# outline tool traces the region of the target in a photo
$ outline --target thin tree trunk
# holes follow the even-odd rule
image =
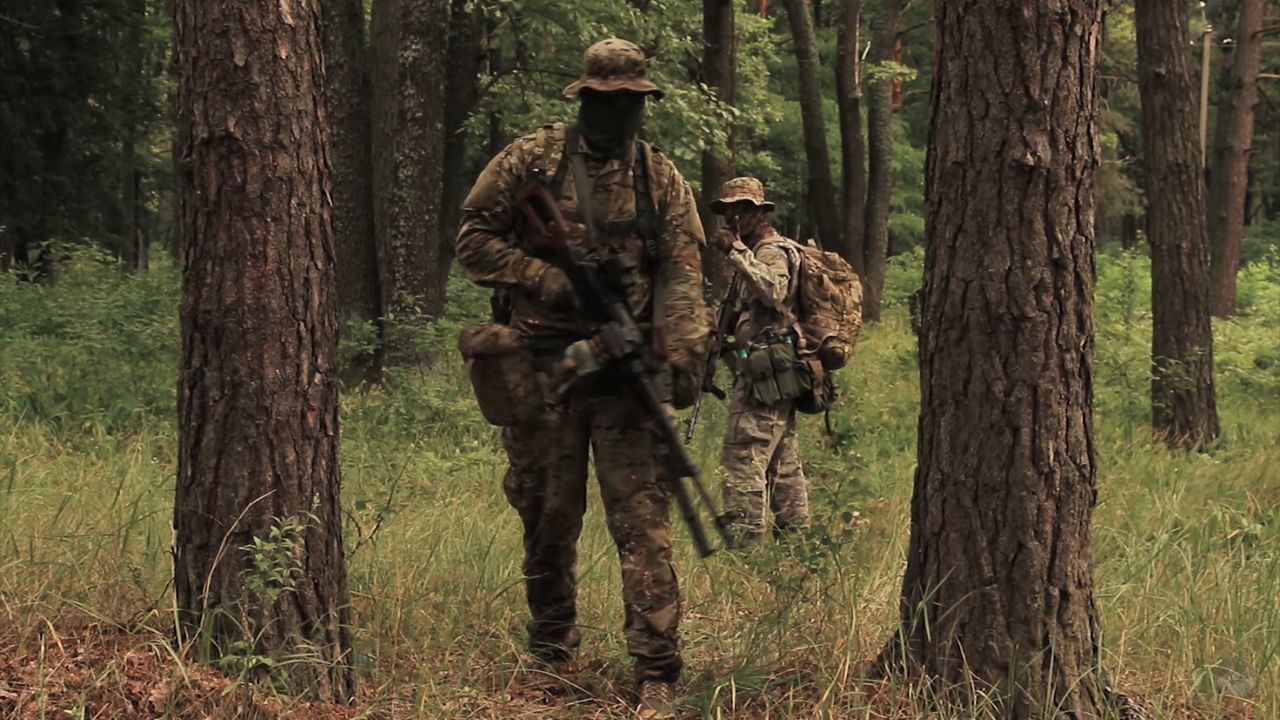
[[[1121,237],[1122,249],[1126,250],[1130,250],[1136,247],[1138,242],[1138,218],[1133,212],[1127,212],[1123,215]]]
[[[472,180],[464,170],[468,140],[465,123],[473,111],[479,98],[479,76],[486,54],[481,42],[484,30],[484,18],[479,8],[473,8],[468,0],[451,0],[448,39],[448,64],[446,69],[443,167],[439,251],[434,280],[434,292],[442,299],[445,295],[462,205]]]
[[[184,248],[178,412],[179,450],[174,521],[175,596],[181,635],[211,661],[241,659],[252,676],[268,676],[295,692],[343,702],[352,696],[350,624],[341,526],[337,412],[335,259],[329,205],[330,177],[317,0],[228,4],[196,0],[175,0],[182,165],[179,180]],[[254,657],[272,657],[278,664],[256,662]]]
[[[865,322],[877,322],[880,317],[888,251],[888,226],[893,186],[892,163],[893,150],[892,129],[892,80],[882,77],[868,82],[868,148],[869,168],[867,186],[865,252],[865,278],[862,314]],[[901,0],[884,0],[876,23],[872,56],[877,63],[892,61],[901,13]]]
[[[1094,188],[1100,0],[1067,0],[1052,10],[1033,4],[1011,13],[1004,4],[944,2],[936,4],[937,40],[926,172],[926,249],[920,346],[921,408],[908,555],[902,590],[900,635],[886,649],[881,662],[933,679],[942,696],[958,704],[972,702],[975,689],[997,703],[983,713],[1016,720],[1043,717],[1047,707],[1064,717],[1097,718],[1103,714],[1104,690],[1093,589],[1090,526],[1097,491],[1092,412],[1094,253]]]
[[[736,60],[734,0],[703,0],[703,19],[704,51],[702,69],[702,82],[716,92],[717,100],[726,106],[734,106],[736,101]],[[701,160],[702,218],[706,237],[710,239],[719,229],[723,219],[710,211],[710,204],[718,197],[721,186],[735,173],[735,140],[734,123],[730,119],[727,129],[728,139],[723,153],[712,149],[704,150]],[[711,289],[711,298],[717,301],[727,288],[730,272],[722,254],[709,245],[702,252],[704,272]]]
[[[1263,0],[1241,0],[1235,55],[1230,73],[1231,86],[1224,96],[1219,114],[1219,135],[1224,141],[1217,149],[1212,167],[1208,232],[1212,256],[1211,308],[1216,317],[1230,317],[1236,314],[1236,280],[1240,265],[1249,156],[1252,144],[1255,109],[1258,99],[1257,83],[1262,53]]]
[[[1197,112],[1193,76],[1185,49],[1187,33],[1186,6],[1160,0],[1138,0],[1135,16],[1139,59],[1145,195],[1148,203],[1147,220],[1152,262],[1152,415],[1155,434],[1171,445],[1196,449],[1220,433],[1214,392],[1212,338],[1208,301],[1209,281],[1201,153],[1198,145]]]
[[[836,81],[839,108],[842,149],[842,174],[843,242],[838,251],[865,280],[865,208],[867,179],[864,159],[865,149],[862,133],[860,101],[861,93],[859,51],[859,32],[862,0],[844,0],[837,44]]]
[[[139,106],[140,102],[137,92],[128,92],[123,99],[123,114],[121,172],[121,258],[127,271],[137,271],[144,266],[140,222],[141,218],[140,173],[137,151],[142,125]],[[137,90],[145,80],[143,71],[146,47],[144,40],[146,17],[146,0],[131,0],[128,9],[128,25],[125,36],[127,51],[124,73],[130,88]]]
[[[326,70],[325,101],[331,128],[331,155],[333,170],[333,223],[338,259],[337,268],[339,312],[343,322],[377,322],[382,313],[373,220],[371,115],[370,111],[371,91],[368,68],[368,52],[365,39],[365,18],[362,0],[322,0],[323,28],[322,38]],[[375,378],[381,362],[376,351],[366,362],[368,372]]]
[[[374,0],[372,30],[374,64],[373,81],[373,181],[375,230],[388,351],[407,360],[419,360],[411,349],[412,340],[398,331],[420,318],[436,316],[444,309],[444,298],[436,278],[440,257],[440,237],[444,127],[444,42],[448,29],[448,5],[446,0]]]
[[[503,70],[502,50],[496,37],[498,24],[494,18],[486,18],[485,31],[485,44],[487,49],[486,70],[491,82],[495,81]],[[506,145],[503,131],[501,114],[496,110],[491,110],[488,115],[487,142],[487,150],[486,157],[490,158],[498,154]]]
[[[842,245],[837,199],[832,176],[822,108],[821,86],[819,80],[819,61],[814,36],[813,22],[804,0],[784,0],[795,45],[799,79],[800,105],[803,123],[808,175],[808,191],[819,241],[822,245],[836,248]]]

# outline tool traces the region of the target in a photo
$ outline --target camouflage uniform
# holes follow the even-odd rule
[[[677,631],[681,607],[668,522],[669,491],[657,474],[657,438],[641,408],[605,368],[559,397],[534,424],[503,429],[502,439],[510,461],[503,490],[523,521],[527,597],[532,617],[528,627],[531,650],[551,661],[570,657],[577,645],[574,562],[586,504],[589,452],[594,455],[608,527],[618,549],[622,572],[626,638],[638,681],[674,682],[681,667]],[[628,294],[638,322],[649,331],[657,307],[661,309],[670,365],[677,377],[696,375],[710,329],[701,286],[700,246],[705,242],[690,189],[671,162],[654,150],[647,171],[658,234],[657,266],[653,268],[637,220],[634,164],[645,157],[634,143],[625,158],[611,159],[594,154],[590,145],[580,139],[577,150],[585,154],[599,247],[589,248],[569,163],[562,161],[567,127],[555,123],[515,141],[490,161],[467,197],[456,247],[458,262],[474,282],[512,291],[511,325],[527,339],[540,363],[542,381],[570,343],[594,333],[572,309],[556,310],[539,301],[538,283],[549,263],[528,253],[517,238],[514,192],[533,173],[566,177],[553,182],[561,209],[571,226],[569,242],[599,254],[627,257],[640,268]],[[588,74],[566,91],[567,95],[584,86],[657,93],[643,76],[643,54],[632,44],[612,39],[587,50]]]
[[[735,534],[743,543],[757,539],[764,533],[766,505],[774,514],[775,527],[780,531],[809,525],[807,484],[798,453],[795,431],[795,400],[784,400],[762,408],[749,400],[747,386],[740,373],[735,378],[719,470],[725,506],[724,514]],[[778,308],[787,308],[794,318],[797,310],[797,273],[802,259],[792,242],[769,227],[751,248],[737,239],[726,253],[738,287],[733,347],[746,348],[768,334],[781,337],[794,332]],[[771,211],[773,204],[765,201],[762,184],[753,178],[738,178],[727,182],[713,208],[718,212],[735,201],[746,200]]]

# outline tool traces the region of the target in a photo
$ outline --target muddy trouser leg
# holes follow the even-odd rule
[[[809,526],[809,507],[807,483],[799,456],[795,428],[795,412],[790,401],[786,402],[784,429],[773,456],[768,473],[770,507],[774,515],[775,534]]]
[[[523,524],[525,558],[522,566],[531,618],[527,625],[530,650],[540,658],[553,661],[570,658],[581,640],[576,626],[575,577],[576,543],[581,531],[585,508],[588,447],[587,429],[578,416],[568,410],[548,410],[533,426],[503,429],[502,438],[510,463],[504,481],[504,490],[509,502],[518,512]]]
[[[768,487],[767,474],[786,426],[775,407],[756,407],[748,401],[743,383],[736,383],[733,391],[718,475],[721,481],[724,507],[723,515],[728,521],[730,533],[738,543],[744,545],[759,539],[764,534]]]
[[[670,492],[657,473],[658,454],[656,437],[642,409],[630,398],[599,399],[591,424],[592,443],[608,528],[619,553],[625,614],[624,632],[628,650],[633,659],[636,681],[676,681],[683,664],[679,653],[678,626],[681,608],[678,582],[673,564],[669,516]]]

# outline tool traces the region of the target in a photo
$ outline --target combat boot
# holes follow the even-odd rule
[[[639,720],[673,720],[677,717],[674,710],[675,690],[674,684],[660,681],[646,681],[640,685],[640,700],[636,715]]]

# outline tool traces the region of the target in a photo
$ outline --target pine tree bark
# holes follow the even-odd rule
[[[182,156],[179,186],[184,243],[179,390],[179,451],[174,522],[175,597],[182,637],[211,660],[240,658],[257,675],[269,675],[294,692],[343,702],[352,696],[349,617],[340,510],[334,251],[329,205],[330,178],[317,1],[219,3],[203,0],[174,1],[178,74],[179,140]],[[257,656],[290,660],[282,666],[252,662]],[[292,527],[273,540],[271,530]],[[281,573],[273,580],[263,562]]]
[[[736,74],[735,17],[733,0],[702,0],[704,49],[701,82],[714,90],[718,101],[728,107],[736,104]],[[710,238],[720,229],[722,218],[709,210],[711,203],[718,198],[721,186],[735,174],[735,134],[732,120],[727,127],[728,139],[723,153],[708,149],[703,152],[701,162],[702,220],[706,237]],[[702,252],[704,274],[710,286],[711,299],[718,301],[727,288],[731,272],[722,254],[709,245]]]
[[[1096,67],[1100,36],[1100,0],[1065,0],[1052,10],[1033,3],[1011,13],[1006,3],[943,0],[936,4],[935,74],[926,166],[926,244],[920,348],[921,408],[907,565],[902,586],[900,631],[881,657],[885,669],[904,669],[934,681],[941,694],[957,704],[972,700],[973,685],[1001,705],[984,712],[1013,719],[1038,718],[1053,707],[1064,717],[1097,718],[1105,701],[1093,589],[1090,527],[1097,489],[1092,410],[1094,255],[1094,177],[1098,154]]]
[[[807,166],[807,195],[819,241],[822,245],[837,248],[843,243],[836,194],[832,176],[822,106],[821,86],[819,80],[819,61],[814,36],[813,21],[809,13],[805,0],[784,0],[794,42],[797,61],[801,112],[803,124]]]
[[[325,101],[331,128],[331,156],[333,171],[333,224],[337,254],[338,301],[340,317],[346,322],[371,322],[380,319],[382,312],[373,221],[371,115],[370,111],[371,93],[363,0],[321,0],[323,26],[322,41],[325,60]],[[375,375],[380,359],[374,356],[368,360]]]
[[[865,211],[867,180],[864,158],[865,152],[861,123],[861,93],[859,51],[859,32],[861,13],[861,0],[844,0],[837,44],[836,82],[839,108],[842,151],[842,230],[843,240],[839,252],[865,281]]]
[[[445,299],[437,275],[440,258],[441,211],[444,128],[445,54],[449,12],[447,0],[375,0],[372,13],[373,75],[373,179],[375,231],[388,352],[400,359],[413,361],[412,341],[399,331],[421,318],[437,316],[443,311]]]
[[[892,162],[893,154],[892,125],[892,105],[893,81],[881,76],[868,82],[868,150],[869,166],[867,186],[865,233],[865,278],[862,314],[865,322],[877,322],[880,317],[888,251],[888,226],[893,186]],[[875,62],[882,63],[893,60],[901,12],[901,0],[883,0],[881,11],[876,21],[872,52]]]
[[[1185,46],[1187,35],[1186,6],[1157,0],[1139,0],[1135,12],[1139,67],[1147,228],[1152,260],[1152,413],[1154,433],[1172,446],[1198,448],[1219,434],[1213,378],[1213,347],[1209,308],[1209,271],[1204,208],[1204,185],[1198,137],[1196,90]]]
[[[1217,144],[1212,168],[1208,207],[1208,233],[1212,256],[1212,283],[1210,300],[1213,314],[1219,318],[1236,315],[1236,281],[1240,264],[1248,175],[1249,156],[1252,149],[1255,109],[1258,99],[1257,81],[1261,66],[1264,10],[1264,0],[1240,0],[1239,24],[1230,76],[1230,86],[1222,98],[1218,121],[1223,143]]]
[[[463,202],[470,185],[470,178],[464,169],[468,139],[466,124],[479,99],[479,74],[487,54],[482,44],[484,17],[480,9],[467,0],[451,0],[448,37],[448,60],[445,81],[445,104],[441,212],[438,260],[435,270],[434,291],[442,299],[445,294]]]

